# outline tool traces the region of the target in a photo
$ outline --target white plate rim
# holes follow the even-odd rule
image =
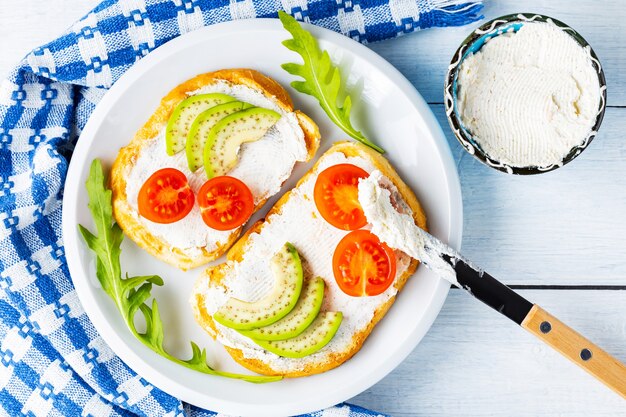
[[[344,401],[364,391],[379,381],[399,365],[417,345],[431,326],[442,307],[450,287],[447,282],[440,280],[421,320],[424,325],[414,331],[406,341],[396,350],[396,354],[374,368],[368,376],[320,398],[300,399],[282,404],[280,409],[236,403],[207,395],[198,398],[198,392],[191,390],[183,384],[148,365],[138,352],[134,351],[126,346],[125,337],[117,334],[106,318],[99,314],[87,279],[72,279],[78,296],[89,318],[100,335],[129,367],[158,388],[186,402],[218,412],[247,415],[295,415],[322,409]],[[332,43],[350,53],[361,57],[385,73],[389,79],[403,91],[415,108],[427,122],[435,139],[434,144],[438,152],[445,172],[450,208],[448,215],[448,242],[451,247],[460,249],[462,237],[463,213],[460,182],[451,152],[441,127],[428,105],[410,82],[392,65],[369,48],[343,35],[314,25],[303,25],[318,38]],[[77,161],[85,161],[91,141],[86,139],[92,137],[106,116],[108,109],[142,73],[174,53],[181,46],[222,31],[255,30],[284,30],[277,19],[252,19],[225,22],[205,27],[178,37],[161,46],[128,69],[103,97],[96,107],[82,132],[73,154],[67,173],[65,186],[66,190],[80,189],[82,179],[79,174],[82,167]],[[76,211],[72,193],[65,192],[63,202],[62,229],[70,276],[77,276],[84,272],[78,260],[80,253],[76,230]]]

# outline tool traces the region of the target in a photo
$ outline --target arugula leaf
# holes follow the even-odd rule
[[[285,47],[301,55],[304,64],[289,63],[283,64],[282,68],[292,75],[300,76],[304,81],[292,81],[291,86],[297,91],[315,97],[328,116],[336,125],[353,138],[381,153],[385,152],[384,150],[370,141],[359,131],[354,128],[350,122],[351,98],[348,93],[341,106],[337,105],[339,93],[342,87],[341,75],[338,67],[334,66],[327,51],[321,51],[316,40],[307,30],[302,28],[296,19],[283,11],[279,11],[279,17],[285,29],[294,37],[282,42]]]
[[[102,165],[98,159],[93,159],[86,185],[89,200],[89,206],[96,228],[97,236],[79,224],[79,229],[87,245],[96,255],[96,275],[103,289],[115,303],[132,334],[146,346],[158,354],[178,364],[203,373],[239,379],[255,383],[270,382],[283,379],[279,376],[254,376],[218,371],[209,366],[206,359],[206,350],[199,347],[191,341],[192,357],[186,360],[179,359],[168,353],[163,346],[164,332],[157,301],[153,298],[150,307],[146,302],[150,298],[153,285],[161,286],[165,283],[159,275],[138,276],[122,278],[120,259],[121,250],[120,246],[124,236],[120,227],[114,222],[112,214],[112,192],[106,186]],[[136,329],[134,319],[138,311],[142,312],[146,325],[146,331],[142,333]]]

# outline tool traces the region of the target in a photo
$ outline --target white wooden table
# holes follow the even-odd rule
[[[550,15],[575,27],[594,48],[603,63],[608,83],[608,105],[603,126],[593,144],[574,163],[552,173],[530,177],[511,177],[483,166],[462,150],[448,128],[442,105],[443,80],[447,64],[455,49],[473,27],[433,29],[371,46],[407,76],[430,104],[447,135],[461,177],[465,219],[463,252],[504,282],[519,290],[525,297],[541,305],[625,362],[626,356],[626,4],[623,0],[545,1],[486,0],[485,17],[490,18],[514,12],[536,12]],[[626,416],[626,402],[506,319],[457,290],[452,290],[442,311],[427,336],[403,364],[378,384],[353,399],[353,403],[397,416]],[[32,48],[53,38],[100,1],[96,0],[1,0],[0,5],[0,77]]]

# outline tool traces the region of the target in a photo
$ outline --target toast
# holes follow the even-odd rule
[[[264,221],[257,222],[227,253],[227,262],[207,268],[195,284],[190,300],[197,322],[214,338],[221,342],[236,362],[253,371],[263,374],[296,377],[319,373],[335,368],[353,356],[360,348],[377,323],[383,318],[407,280],[416,270],[418,261],[399,251],[394,251],[397,262],[396,276],[392,285],[382,295],[367,297],[350,297],[340,291],[333,277],[331,262],[336,243],[348,232],[325,225],[313,201],[313,186],[319,172],[331,165],[342,163],[352,163],[368,171],[379,170],[395,187],[406,211],[411,213],[418,227],[426,229],[426,217],[415,195],[403,182],[388,161],[378,153],[360,144],[352,142],[341,142],[332,146],[300,180],[295,188],[283,195],[268,213]],[[281,244],[292,243],[300,254],[306,280],[319,276],[327,283],[322,311],[342,311],[344,319],[332,341],[316,353],[297,359],[282,357],[266,351],[238,332],[216,322],[212,316],[230,295],[251,302],[268,291],[268,282],[259,282],[259,277],[270,273],[264,265]]]
[[[180,155],[169,156],[165,154],[164,133],[169,119],[177,105],[190,96],[204,92],[222,92],[219,88],[228,88],[236,99],[248,102],[235,94],[246,94],[292,120],[291,124],[302,130],[302,134],[296,132],[303,141],[303,151],[298,159],[294,160],[287,172],[281,172],[282,177],[273,185],[271,190],[263,195],[253,193],[255,197],[255,211],[259,209],[271,195],[277,192],[290,173],[294,163],[311,159],[318,149],[320,136],[317,125],[303,113],[293,109],[292,101],[285,89],[272,79],[256,71],[248,69],[228,69],[199,75],[181,84],[169,92],[161,101],[157,109],[128,145],[121,149],[112,167],[110,184],[113,194],[113,211],[115,219],[127,236],[148,252],[159,259],[184,270],[202,265],[219,257],[234,243],[241,233],[241,226],[230,231],[201,234],[194,238],[194,233],[189,233],[189,239],[182,230],[198,231],[208,227],[202,222],[197,202],[189,215],[179,222],[165,225],[150,222],[138,214],[136,199],[138,187],[149,175],[160,167],[171,167],[179,169],[188,176],[190,185],[195,193],[206,179],[206,175],[202,176],[190,172]],[[248,178],[264,169],[260,162],[247,170]],[[248,147],[255,144],[243,144],[240,154]],[[248,160],[241,155],[240,164],[244,164]],[[284,165],[289,166],[289,160]]]

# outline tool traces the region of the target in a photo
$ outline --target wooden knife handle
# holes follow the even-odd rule
[[[582,368],[626,399],[626,366],[615,358],[600,348],[547,312],[535,304],[520,325]]]

